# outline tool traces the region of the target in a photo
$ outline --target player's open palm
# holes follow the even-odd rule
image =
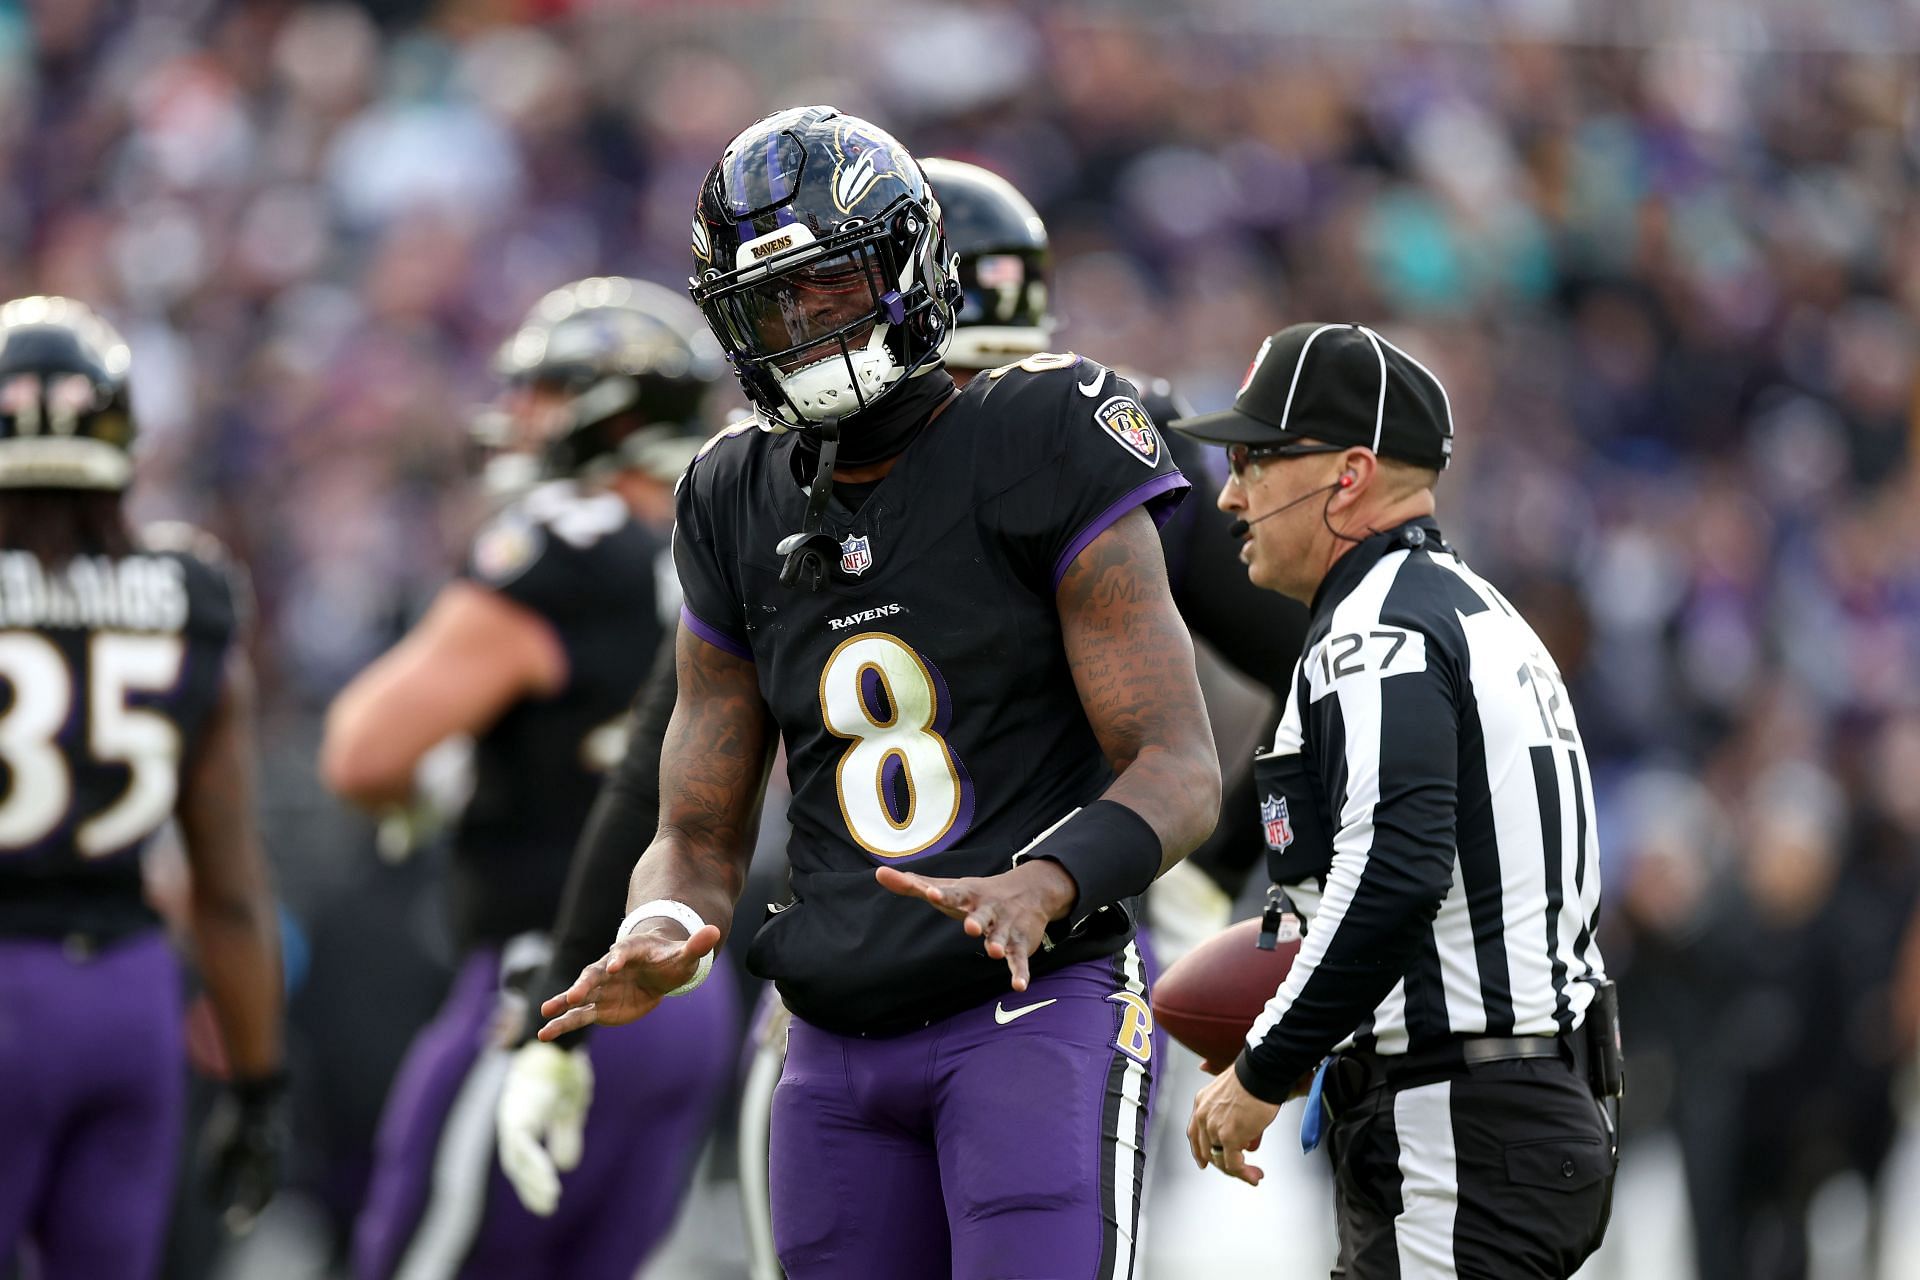
[[[1028,959],[1044,945],[1048,923],[1066,911],[1076,891],[1071,877],[1053,862],[1035,860],[994,876],[950,878],[927,877],[884,866],[875,871],[880,885],[899,895],[919,898],[951,918],[959,920],[968,935],[983,939],[988,956],[1008,962],[1013,991],[1026,991],[1030,978]]]
[[[721,935],[717,926],[706,925],[689,937],[681,938],[663,929],[641,929],[615,943],[606,955],[583,970],[571,987],[544,1002],[540,1012],[551,1020],[538,1031],[539,1038],[548,1041],[588,1025],[623,1025],[650,1013],[666,996],[691,981],[699,968],[700,960],[718,946]]]

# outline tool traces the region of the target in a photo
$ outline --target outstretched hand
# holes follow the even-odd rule
[[[718,926],[706,925],[689,937],[680,937],[684,927],[663,918],[619,941],[600,960],[587,967],[567,990],[543,1002],[540,1012],[550,1019],[537,1033],[545,1042],[588,1025],[623,1025],[651,1012],[667,994],[693,978],[700,960],[718,946],[721,936]]]
[[[961,921],[967,935],[985,940],[986,955],[1007,961],[1014,991],[1025,991],[1030,980],[1029,959],[1042,945],[1049,922],[1066,914],[1077,896],[1077,887],[1068,871],[1048,859],[1035,859],[992,877],[931,878],[889,867],[876,868],[877,882],[893,893],[921,899],[948,916]]]

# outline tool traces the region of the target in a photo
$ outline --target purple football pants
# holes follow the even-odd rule
[[[0,938],[0,1270],[23,1243],[44,1280],[148,1280],[157,1267],[172,1195],[184,1103],[185,1072],[179,966],[163,934],[156,928],[86,959],[71,959],[58,940]]]
[[[469,957],[440,1011],[412,1044],[390,1094],[378,1134],[374,1172],[355,1232],[355,1274],[365,1280],[502,1277],[514,1280],[629,1280],[671,1229],[717,1101],[731,1081],[738,1039],[738,995],[730,974],[718,973],[694,993],[664,1001],[653,1013],[627,1026],[596,1029],[587,1042],[595,1081],[581,1165],[562,1176],[560,1206],[550,1219],[526,1211],[498,1166],[494,1114],[510,1055],[489,1039],[500,1005],[498,952],[488,948]]]
[[[898,1038],[839,1037],[795,1018],[771,1122],[771,1191],[776,1245],[789,1280],[859,1277],[976,1280],[1041,1277],[1118,1280],[1131,1276],[1153,1082],[1153,1031],[1144,972],[1135,946],[1112,957],[1079,964],[1035,980],[1028,988]]]

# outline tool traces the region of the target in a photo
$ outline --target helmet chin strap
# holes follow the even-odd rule
[[[839,544],[832,536],[821,531],[821,521],[832,490],[833,474],[840,445],[840,422],[838,418],[829,418],[818,424],[814,436],[818,441],[819,456],[814,476],[810,486],[800,531],[782,538],[775,551],[785,557],[779,576],[781,584],[788,588],[802,586],[809,591],[817,591],[825,581],[830,558],[838,554]]]
[[[871,465],[899,454],[914,440],[940,405],[956,392],[951,377],[937,367],[925,376],[912,379],[907,387],[876,410],[877,421],[859,423],[843,442],[840,418],[828,418],[806,433],[796,433],[795,457],[802,466],[811,459],[814,469],[800,531],[781,539],[775,549],[784,559],[779,579],[784,587],[817,590],[826,582],[830,566],[840,554],[839,541],[820,527],[832,492],[834,467]]]

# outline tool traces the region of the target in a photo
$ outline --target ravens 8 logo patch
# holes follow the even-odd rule
[[[1115,396],[1104,401],[1094,413],[1095,421],[1143,463],[1151,468],[1159,459],[1160,443],[1150,416],[1137,400],[1129,396]]]

